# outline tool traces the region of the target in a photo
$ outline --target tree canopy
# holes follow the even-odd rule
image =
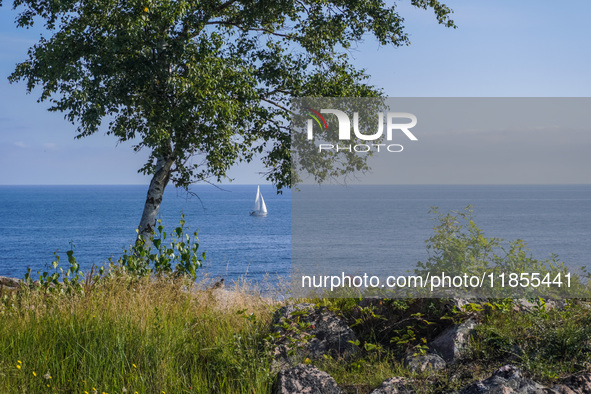
[[[379,90],[364,83],[365,74],[351,66],[347,48],[370,32],[383,45],[403,45],[410,42],[394,5],[388,6],[382,1],[347,0],[335,1],[261,1],[91,0],[74,1],[16,0],[14,6],[22,9],[18,17],[18,26],[31,26],[39,16],[54,36],[42,39],[29,51],[29,59],[19,64],[10,81],[25,80],[29,91],[38,85],[42,87],[41,100],[51,99],[52,110],[63,111],[68,119],[77,125],[78,138],[95,133],[102,122],[108,121],[108,132],[123,142],[137,137],[135,149],[150,148],[151,157],[142,170],[149,174],[155,171],[155,157],[174,156],[172,181],[180,187],[210,177],[223,178],[230,166],[238,160],[250,160],[255,153],[261,154],[265,165],[269,168],[268,179],[280,188],[289,185],[289,135],[284,120],[289,118],[289,101],[291,97],[322,96],[333,97],[378,95]],[[414,6],[433,9],[439,22],[451,27],[450,9],[436,1],[412,0]],[[191,160],[197,154],[202,160]]]
[[[351,64],[350,47],[371,35],[382,45],[400,46],[410,43],[395,1],[388,3],[381,0],[28,0],[14,0],[18,27],[28,27],[41,21],[49,33],[29,50],[28,59],[17,65],[9,80],[26,82],[28,92],[41,87],[40,101],[51,101],[51,111],[60,111],[76,126],[78,139],[96,133],[102,125],[121,142],[133,140],[135,150],[148,149],[151,157],[140,170],[147,174],[161,175],[158,181],[165,187],[171,180],[177,187],[208,179],[221,180],[235,162],[251,160],[258,155],[268,170],[265,177],[280,189],[291,185],[290,170],[289,100],[293,97],[374,97],[382,95],[380,89],[368,84],[366,75]],[[454,27],[449,8],[436,0],[409,0],[412,5],[433,11],[438,22],[449,27]]]

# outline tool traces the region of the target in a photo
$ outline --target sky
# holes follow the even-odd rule
[[[354,64],[371,75],[371,83],[383,89],[385,95],[392,97],[589,97],[591,89],[591,53],[588,49],[591,29],[587,19],[591,12],[591,1],[575,0],[567,2],[522,0],[450,0],[444,2],[454,10],[453,18],[459,28],[449,29],[437,24],[432,12],[413,8],[408,0],[399,2],[400,13],[405,17],[406,31],[410,34],[411,45],[407,47],[380,47],[375,41],[368,39],[351,50]],[[133,153],[130,144],[117,144],[116,138],[99,133],[81,140],[74,140],[74,126],[63,119],[63,114],[47,112],[48,103],[38,103],[35,93],[27,95],[24,83],[9,84],[7,79],[17,63],[26,59],[27,49],[39,39],[40,31],[17,29],[13,21],[16,14],[6,2],[0,9],[0,169],[0,185],[53,184],[148,184],[149,178],[136,172],[149,156],[147,152]],[[569,178],[573,183],[587,182],[587,162],[579,157],[588,145],[588,139],[571,142],[578,147],[576,160],[561,161],[563,168],[553,176],[539,178],[537,183],[560,183],[562,173],[582,175]],[[263,170],[261,163],[250,165],[238,165],[231,173],[236,184],[266,183],[260,174]],[[472,183],[486,171],[476,156],[470,172],[461,178],[451,179],[441,183]],[[425,183],[436,183],[438,179],[425,179]],[[563,148],[565,157],[569,155],[569,146]]]

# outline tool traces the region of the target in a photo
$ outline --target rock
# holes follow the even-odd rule
[[[587,374],[578,375],[574,375],[561,379],[559,383],[553,389],[557,392],[561,394],[591,394],[591,374],[587,373]]]
[[[447,363],[439,355],[428,353],[427,354],[414,356],[410,355],[405,358],[404,363],[412,372],[423,372],[429,369],[433,371],[438,371],[446,368]]]
[[[315,394],[338,394],[342,393],[335,380],[327,373],[319,370],[314,366],[302,364],[285,370],[278,373],[276,382],[273,387],[273,394],[302,394],[306,393]]]
[[[350,342],[358,340],[349,326],[333,313],[327,310],[316,309],[313,304],[296,304],[285,306],[276,311],[273,318],[273,324],[275,328],[275,332],[281,334],[276,343],[274,354],[274,369],[280,369],[292,364],[299,359],[306,357],[317,359],[325,354],[335,358],[342,357],[347,358],[359,351],[358,347]],[[289,354],[291,350],[295,350],[294,357]]]
[[[555,393],[557,392],[543,386],[538,383],[523,377],[519,369],[511,365],[505,365],[494,372],[492,376],[488,379],[476,382],[462,390],[459,394],[507,394],[511,393],[520,394],[530,394]]]
[[[476,320],[471,318],[460,324],[447,328],[429,344],[430,350],[434,353],[439,354],[447,363],[455,363],[461,356],[468,346],[471,333],[477,324]]]
[[[520,299],[515,299],[513,302],[513,309],[517,311],[526,312],[531,312],[540,307],[541,305],[537,302],[533,302],[527,299],[522,298]],[[563,310],[568,303],[564,300],[560,300],[546,299],[544,301],[545,307],[544,305],[545,310],[553,310],[551,309]]]
[[[386,380],[377,388],[373,390],[370,394],[411,394],[415,393],[408,387],[407,388],[408,382],[405,378],[399,377],[394,377]]]
[[[0,286],[17,288],[21,286],[22,280],[8,277],[0,276]]]

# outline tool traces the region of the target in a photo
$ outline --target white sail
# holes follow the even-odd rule
[[[265,202],[263,198],[262,194],[260,194],[260,203],[261,207],[260,208],[260,212],[264,214],[267,214],[267,210]]]
[[[266,216],[267,214],[267,209],[262,195],[260,192],[260,186],[257,186],[257,192],[254,205],[254,209],[251,213],[251,215],[256,216]]]

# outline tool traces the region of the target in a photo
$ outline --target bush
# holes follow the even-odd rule
[[[447,294],[453,296],[462,295],[496,297],[525,297],[529,298],[546,297],[577,297],[588,296],[590,290],[581,280],[578,274],[570,272],[555,254],[545,260],[534,259],[526,244],[522,239],[506,242],[499,238],[485,237],[483,231],[475,223],[472,216],[473,212],[471,206],[467,206],[463,211],[454,211],[444,214],[435,207],[429,211],[437,216],[438,225],[434,227],[434,233],[425,243],[430,256],[426,261],[417,263],[415,273],[424,277],[428,274],[432,276],[444,273],[449,276],[476,276],[480,278],[495,278],[495,287],[485,286],[481,288],[457,289]],[[504,287],[501,287],[501,275],[504,279]],[[566,287],[567,277],[571,285]]]

